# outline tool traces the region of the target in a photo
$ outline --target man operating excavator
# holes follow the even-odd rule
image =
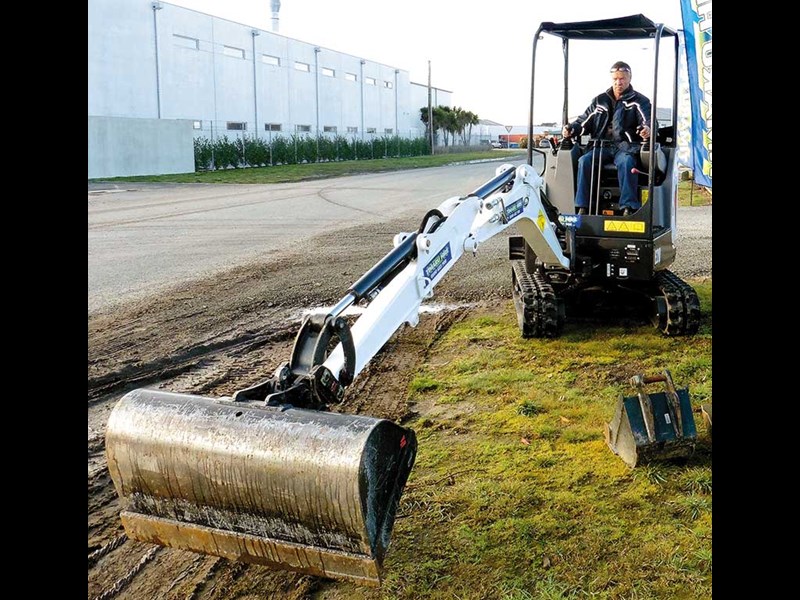
[[[575,199],[576,213],[586,215],[590,204],[592,176],[598,177],[602,165],[613,160],[617,168],[620,191],[620,207],[624,217],[637,211],[642,206],[637,196],[637,175],[635,171],[640,142],[650,138],[651,101],[645,96],[631,86],[631,67],[623,61],[617,61],[611,66],[612,85],[603,93],[595,97],[583,114],[572,123],[565,125],[562,132],[564,137],[578,137],[589,134],[592,139],[588,150],[578,159],[577,189]]]

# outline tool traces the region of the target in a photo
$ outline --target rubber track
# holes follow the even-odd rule
[[[694,289],[686,282],[670,271],[666,270],[658,273],[656,279],[657,285],[667,304],[667,317],[666,324],[662,331],[666,336],[694,335],[699,328],[700,316],[700,308],[699,299]]]
[[[525,260],[512,260],[512,266],[515,283],[513,292],[523,338],[546,337],[556,337],[560,334],[563,324],[563,320],[559,318],[558,301],[552,286],[544,275],[538,271],[532,274],[525,271]],[[519,300],[522,305],[522,315],[519,310]]]

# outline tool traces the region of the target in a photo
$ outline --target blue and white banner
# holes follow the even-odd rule
[[[712,184],[712,0],[681,0],[681,5],[688,70],[692,118],[692,163],[695,182],[700,185],[711,188]]]

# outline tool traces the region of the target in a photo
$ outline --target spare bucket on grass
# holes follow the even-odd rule
[[[676,389],[669,371],[664,370],[662,375],[646,377],[642,375],[633,376],[630,381],[637,394],[629,397],[620,396],[613,419],[605,428],[605,439],[612,451],[631,467],[654,460],[687,458],[694,452],[697,435],[688,389]],[[645,386],[654,383],[664,383],[664,391],[647,394]]]

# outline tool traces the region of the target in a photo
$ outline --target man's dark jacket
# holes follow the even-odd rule
[[[615,144],[618,150],[626,151],[631,150],[638,150],[638,145],[631,148],[631,144],[637,144],[644,140],[637,132],[640,127],[645,125],[650,126],[651,110],[651,104],[649,99],[629,86],[620,99],[615,103],[612,87],[595,97],[585,112],[570,124],[572,135],[578,137],[589,134],[593,139],[609,139],[605,133],[609,125],[610,119],[612,131],[610,138]]]

